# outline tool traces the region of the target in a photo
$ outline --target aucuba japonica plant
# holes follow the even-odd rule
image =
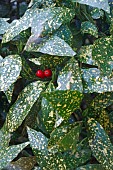
[[[97,0],[93,1],[89,0],[30,0],[10,1],[10,10],[12,5],[17,4],[16,19],[13,18],[15,8],[12,7],[12,13],[2,2],[1,7],[7,11],[1,12],[0,25],[0,103],[0,169],[37,170],[95,170],[112,170],[113,168],[113,77],[113,2],[110,0]],[[11,12],[9,16],[8,10]]]

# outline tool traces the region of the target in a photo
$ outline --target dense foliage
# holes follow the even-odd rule
[[[9,5],[5,1],[1,3],[0,8],[2,12],[0,14],[0,47],[0,116],[0,169],[9,170],[96,170],[113,170],[113,77],[113,5],[112,1],[104,0],[38,0],[25,1],[19,0],[17,1],[8,1]]]

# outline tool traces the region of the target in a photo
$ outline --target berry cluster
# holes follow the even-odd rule
[[[41,70],[37,70],[36,75],[37,77],[42,78],[46,78],[44,77],[48,78],[52,76],[52,71],[49,69],[47,69],[43,71]]]

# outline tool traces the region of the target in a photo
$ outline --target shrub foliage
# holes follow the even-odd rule
[[[8,14],[2,15],[0,19],[0,36],[1,40],[0,59],[0,101],[1,99],[0,114],[0,169],[31,170],[92,170],[113,170],[113,140],[112,136],[113,130],[113,65],[113,2],[106,0],[97,0],[93,1],[89,0],[32,0],[27,2],[23,12],[20,6],[19,18],[15,19],[7,18]],[[35,71],[49,69],[52,71],[52,77],[38,78]],[[21,4],[18,0],[17,5]]]

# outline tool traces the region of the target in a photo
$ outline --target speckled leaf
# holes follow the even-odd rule
[[[93,7],[98,7],[96,8],[102,9],[109,13],[110,13],[110,8],[108,2],[108,0],[97,0],[93,1],[89,0],[72,0],[72,2],[77,2],[81,4],[84,4],[89,5]]]
[[[22,65],[21,76],[26,79],[28,80],[32,80],[36,78],[35,74],[34,73],[28,63],[27,63],[25,58],[23,56],[22,59]]]
[[[29,137],[30,144],[32,148],[34,151],[35,152],[37,150],[42,152],[43,154],[47,155],[48,153],[47,147],[48,143],[48,139],[40,132],[38,132],[35,130],[28,127],[27,126],[28,139]]]
[[[45,84],[40,81],[36,81],[36,82],[31,83],[25,87],[19,95],[16,101],[12,106],[10,109],[8,115],[7,113],[7,117],[4,125],[3,128],[7,129],[7,131],[12,132],[16,130],[21,124],[25,118],[28,114],[30,110],[39,97],[40,95],[40,94],[45,86]]]
[[[14,84],[10,84],[12,85],[8,88],[8,90],[4,92],[6,96],[9,103],[11,103],[13,92],[14,88]]]
[[[83,91],[81,76],[79,68],[78,63],[74,58],[71,58],[67,63],[63,69],[61,71],[58,76],[57,83],[58,83],[58,87],[55,89],[60,90],[77,90],[81,92]]]
[[[110,76],[112,72],[113,66],[113,38],[111,37],[104,37],[102,38],[101,38],[95,41],[93,45],[93,49],[92,54],[93,59],[97,62],[95,63],[98,63],[98,66],[101,71],[101,73],[105,76]]]
[[[65,119],[68,119],[69,117],[75,109],[79,108],[80,106],[81,101],[83,97],[83,94],[78,91],[62,90],[56,90],[56,91],[48,93],[43,93],[43,96],[49,101],[50,101],[53,107],[58,113],[61,116]]]
[[[65,154],[59,153],[54,153],[56,154],[49,153],[46,147],[47,147],[47,138],[40,132],[34,131],[36,130],[30,129],[28,127],[28,136],[33,150],[35,155],[36,155],[38,163],[42,170],[43,169],[47,169],[47,170],[51,169],[55,169],[59,170],[63,169],[64,170],[76,168],[78,164],[82,164],[84,162],[88,160],[89,158],[88,155],[84,158],[86,152],[82,152],[78,154],[73,155],[69,153]],[[88,159],[86,159],[87,157]],[[85,161],[83,161],[84,159]]]
[[[110,31],[110,32],[113,37],[113,18],[111,18]]]
[[[67,25],[63,25],[55,32],[54,36],[55,35],[59,37],[64,40],[64,41],[70,45],[72,44],[73,35],[72,35],[71,31]]]
[[[91,15],[93,19],[99,19],[99,18],[104,16],[104,12],[101,10],[97,8],[93,8],[91,12]]]
[[[31,0],[28,6],[30,8],[44,8],[54,6],[55,4],[53,0],[47,0],[49,1],[45,0],[40,0],[42,1],[38,0]]]
[[[24,30],[28,29],[30,27],[30,23],[28,23],[27,19],[24,18],[24,15],[20,20],[16,20],[12,21],[12,22],[9,26],[9,27],[6,32],[3,36],[2,43],[6,43],[13,39],[14,38],[18,35],[20,35],[18,34]],[[29,18],[29,15],[28,16]]]
[[[96,65],[95,61],[92,59],[92,51],[93,45],[88,45],[86,46],[82,46],[79,51],[77,55],[78,58],[80,62],[85,63],[91,65]]]
[[[50,69],[55,68],[57,67],[57,66],[62,64],[63,62],[67,60],[67,57],[52,56],[48,55],[42,55],[38,58],[32,58],[28,60],[36,64],[37,65],[42,65],[47,68],[52,68]]]
[[[9,27],[9,23],[6,21],[9,19],[5,18],[0,18],[0,34],[4,34],[8,28]]]
[[[98,31],[96,26],[90,22],[88,21],[84,21],[86,22],[82,22],[81,25],[81,31],[83,34],[88,33],[86,34],[90,34],[96,37],[97,39],[98,37]]]
[[[6,131],[4,131],[0,130],[0,151],[3,149],[7,148],[9,145],[10,140],[11,136],[10,133],[9,133]]]
[[[24,143],[18,145],[10,146],[6,149],[6,148],[2,150],[1,149],[0,156],[0,169],[1,169],[7,166],[13,159],[17,157],[17,155],[30,143],[28,142]]]
[[[90,164],[86,165],[76,168],[76,170],[105,170],[101,164]]]
[[[29,43],[34,41],[39,38],[40,34],[42,36],[48,35],[46,34],[51,33],[55,30],[59,28],[62,24],[62,23],[66,23],[73,19],[74,15],[74,11],[73,9],[57,7],[52,7],[48,8],[40,9],[34,8],[28,9],[23,16],[19,20],[15,20],[10,24],[10,28],[7,31],[3,37],[2,43],[5,43],[11,40],[18,35],[19,35],[19,33],[28,28],[31,27],[31,31],[33,34],[34,35],[35,33],[35,37],[33,39],[33,36],[30,37],[29,42]],[[35,38],[35,40],[34,39]]]
[[[18,55],[10,55],[1,60],[0,67],[0,91],[4,91],[8,90],[8,89],[11,85],[12,84],[16,81],[20,74],[21,68],[22,68],[22,64],[21,57]]]
[[[32,169],[36,163],[36,157],[32,156],[28,157],[22,157],[16,161],[10,163],[6,168],[6,170],[32,170]]]
[[[55,123],[56,119],[56,115],[55,111],[52,106],[50,102],[45,98],[43,96],[41,104],[41,108],[42,112],[41,119],[43,122],[48,133],[50,133],[54,128]],[[53,84],[49,84],[49,86],[46,90],[46,92],[50,92],[55,90],[55,88]]]
[[[68,151],[70,150],[74,152],[76,149],[76,145],[78,141],[79,137],[80,129],[80,125],[78,125],[74,127],[74,125],[68,125],[70,126],[66,126],[60,127],[56,129],[51,133],[50,138],[48,145],[50,152],[52,148],[53,150],[55,149],[61,152]]]
[[[103,77],[100,74],[100,70],[96,68],[92,68],[88,69],[82,69],[82,75],[84,82],[83,87],[84,85],[84,92],[87,93],[98,92],[96,93],[109,92],[113,91],[113,78],[109,79],[107,76]]]
[[[95,109],[105,108],[109,106],[113,103],[113,93],[111,92],[105,92],[107,93],[98,94],[94,99],[92,102],[91,106],[97,108]]]
[[[52,55],[63,56],[74,56],[76,54],[68,44],[62,39],[57,36],[53,36],[46,41],[39,47],[40,46],[36,46],[38,45],[34,43],[30,44],[30,47],[28,44],[25,48],[26,51],[40,52],[46,54]]]
[[[105,169],[109,170],[113,169],[113,145],[112,145],[110,140],[108,136],[105,132],[102,126],[96,121],[93,118],[88,120],[89,131],[91,135],[89,139],[89,144],[93,153],[94,157],[98,160],[98,162],[102,164]]]

